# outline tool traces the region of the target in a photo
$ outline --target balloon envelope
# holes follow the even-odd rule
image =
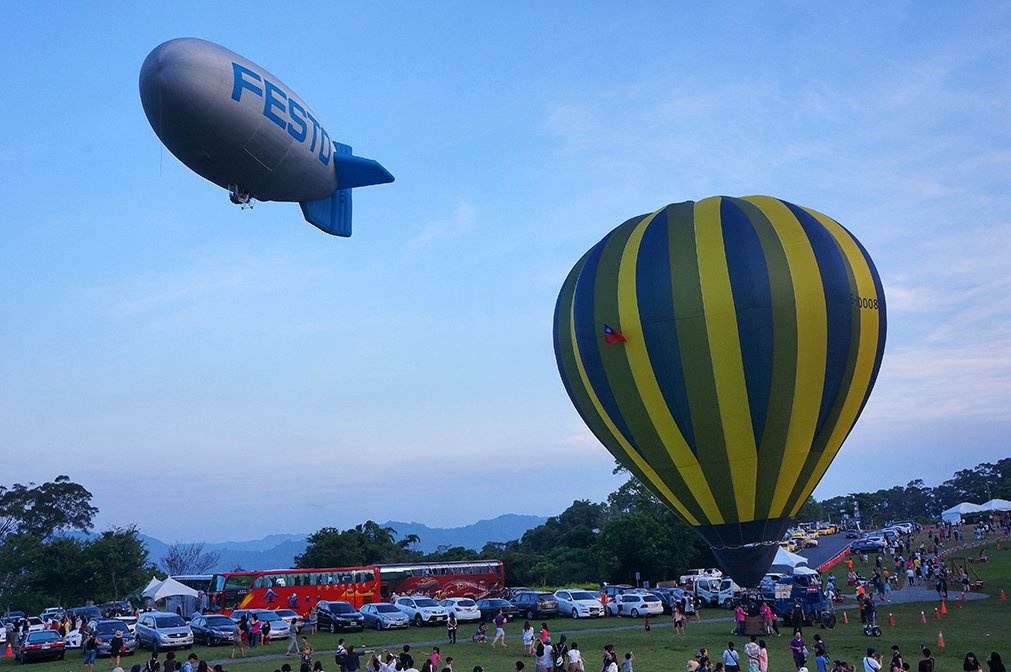
[[[885,342],[885,301],[877,271],[862,245],[837,222],[812,210],[763,195],[740,198],[716,197],[670,205],[624,222],[588,251],[566,277],[556,305],[553,342],[561,378],[576,410],[604,446],[657,496],[701,534],[727,572],[741,585],[755,586],[769,567],[780,539],[829,466],[861,412],[877,376]]]

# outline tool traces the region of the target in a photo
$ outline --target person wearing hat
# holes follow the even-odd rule
[[[110,655],[109,668],[120,668],[120,658],[124,648],[124,642],[122,630],[117,630],[110,642]]]
[[[881,659],[880,655],[876,653],[876,650],[872,647],[867,647],[867,655],[863,658],[864,672],[880,672],[882,666],[880,661]]]

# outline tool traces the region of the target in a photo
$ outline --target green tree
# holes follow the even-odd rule
[[[0,540],[10,534],[21,534],[37,536],[44,540],[61,531],[78,530],[85,532],[92,528],[92,520],[98,509],[91,505],[92,494],[82,486],[71,481],[68,476],[60,475],[53,481],[37,485],[33,482],[28,484],[15,484],[8,488],[0,485]]]
[[[130,593],[144,586],[146,582],[157,569],[148,562],[148,550],[139,537],[138,529],[134,526],[110,528],[90,542],[84,550],[83,560],[92,578],[89,586],[92,599],[101,600],[121,599]]]

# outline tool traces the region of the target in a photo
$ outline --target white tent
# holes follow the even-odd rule
[[[979,511],[1011,511],[1011,501],[1003,499],[991,499],[991,500],[979,506]]]
[[[157,577],[152,577],[152,578],[141,592],[142,596],[149,590],[153,587],[156,587],[161,584],[162,580],[155,578]]]
[[[964,502],[952,507],[941,514],[942,519],[947,522],[956,523],[960,522],[962,515],[976,513],[982,510],[980,506],[972,503]]]
[[[801,565],[806,566],[808,561],[807,558],[795,553],[793,553],[779,546],[771,567],[779,567],[792,569]]]
[[[168,578],[153,585],[149,584],[142,594],[145,597],[156,601],[163,598],[171,596],[184,596],[197,597],[199,592],[171,578]]]

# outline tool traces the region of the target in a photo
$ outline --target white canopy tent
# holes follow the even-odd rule
[[[162,581],[149,583],[143,592],[142,596],[156,601],[171,596],[182,596],[197,597],[199,592],[175,580],[170,577]]]
[[[942,513],[941,516],[944,521],[952,523],[956,523],[961,522],[962,515],[974,513],[978,513],[981,509],[979,505],[967,502],[963,502],[952,507]]]
[[[993,499],[979,506],[979,510],[988,512],[993,511],[1011,511],[1011,501],[997,498],[999,499]]]
[[[793,553],[779,546],[772,564],[772,568],[780,568],[793,569],[799,566],[807,566],[808,559],[796,553]]]
[[[148,590],[161,584],[162,580],[161,580],[153,576],[145,587],[141,592],[142,596],[146,594]]]

